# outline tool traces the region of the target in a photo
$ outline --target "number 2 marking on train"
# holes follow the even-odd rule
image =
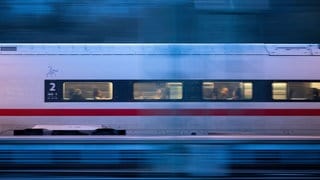
[[[56,84],[52,82],[51,81],[50,86],[51,86],[49,90],[50,91],[56,91]]]

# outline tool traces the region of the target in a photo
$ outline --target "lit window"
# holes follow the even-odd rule
[[[182,99],[183,95],[182,91],[183,87],[181,82],[141,82],[137,83],[134,83],[134,99],[137,100],[177,100]]]
[[[298,100],[296,101],[303,100],[319,100],[319,93],[320,83],[318,82],[276,82],[272,84],[273,92],[273,99],[276,100]]]
[[[202,86],[203,98],[203,99],[210,100],[248,100],[252,99],[252,82],[217,82],[214,81],[210,82],[203,82]]]
[[[113,95],[113,84],[110,82],[65,82],[63,85],[63,98],[64,100],[77,101],[96,101],[111,100]]]
[[[287,98],[287,83],[282,82],[278,82],[276,83],[272,83],[272,98],[275,100],[286,100]]]

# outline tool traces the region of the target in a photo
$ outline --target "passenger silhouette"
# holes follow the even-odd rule
[[[237,88],[233,91],[233,95],[232,99],[234,100],[238,100],[242,99],[242,89],[238,87],[239,88]]]
[[[93,89],[93,94],[94,100],[100,100],[105,99],[105,98],[102,93],[102,91],[97,88]]]
[[[213,88],[211,92],[210,99],[217,99],[218,97],[218,93],[219,95],[217,88]]]
[[[319,100],[319,90],[316,88],[312,88],[312,99],[315,100]]]
[[[71,95],[71,100],[74,101],[82,101],[86,99],[82,96],[82,92],[81,89],[74,89],[74,91]]]
[[[220,91],[218,99],[222,99],[223,100],[228,98],[229,90],[227,87],[224,87],[220,89]]]

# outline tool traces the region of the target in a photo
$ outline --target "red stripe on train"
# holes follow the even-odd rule
[[[320,116],[320,109],[0,109],[0,116]]]

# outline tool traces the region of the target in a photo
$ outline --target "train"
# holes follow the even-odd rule
[[[12,44],[0,44],[0,120],[1,134],[9,134],[14,129],[23,129],[38,126],[66,126],[107,127],[126,130],[127,135],[173,136],[190,135],[319,135],[320,119],[320,50],[318,44],[192,44],[142,44]]]

